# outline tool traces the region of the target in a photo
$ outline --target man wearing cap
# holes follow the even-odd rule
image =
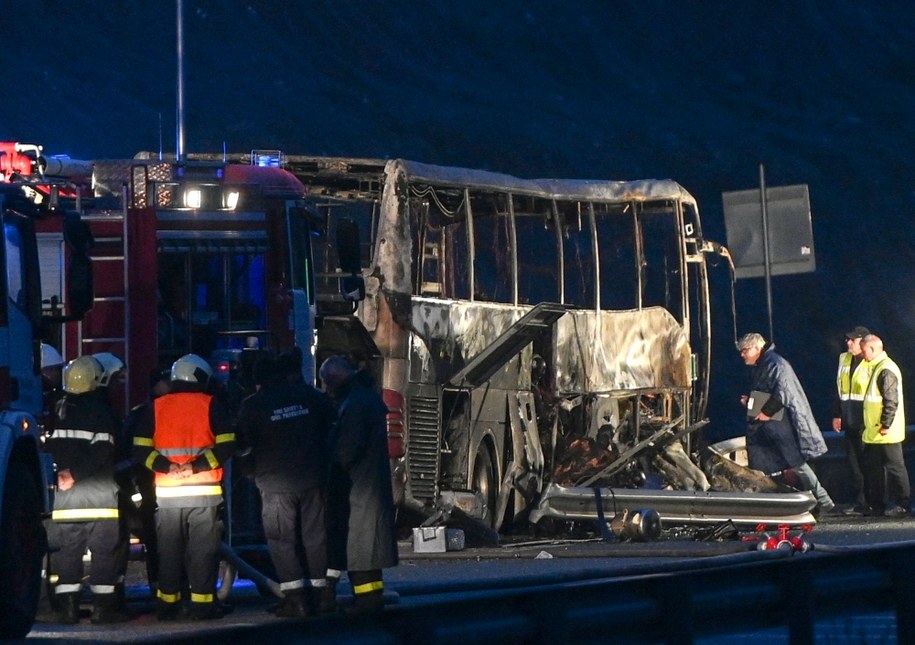
[[[837,388],[833,408],[832,429],[837,432],[845,431],[845,444],[855,502],[853,507],[844,512],[849,515],[862,515],[866,509],[863,469],[864,465],[863,445],[862,441],[864,397],[870,374],[867,363],[864,359],[861,347],[861,340],[870,333],[867,328],[859,325],[847,332],[845,338],[847,350],[840,355],[836,380]]]

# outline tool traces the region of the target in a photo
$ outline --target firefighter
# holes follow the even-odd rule
[[[215,600],[219,548],[222,540],[223,524],[221,517],[223,468],[235,449],[235,435],[223,404],[206,392],[213,370],[207,361],[192,353],[177,359],[172,366],[170,392],[156,399],[138,424],[134,438],[135,459],[154,472],[157,503],[156,531],[159,554],[157,601],[157,618],[162,621],[177,620],[182,614],[182,579],[186,575],[190,593],[189,616],[193,621],[222,618],[223,609]]]
[[[128,526],[130,533],[139,537],[144,549],[147,578],[150,589],[154,595],[157,588],[158,554],[155,519],[156,503],[154,475],[143,463],[135,460],[131,454],[121,454],[117,475],[121,490],[118,502],[129,509]],[[138,425],[145,415],[149,414],[153,401],[169,391],[170,377],[170,369],[158,369],[151,371],[149,379],[149,399],[133,408],[128,414],[122,426],[120,439],[115,445],[132,446]],[[121,565],[126,569],[126,556]],[[136,494],[139,494],[139,502],[135,504]]]
[[[275,360],[264,356],[255,364],[254,376],[258,391],[243,401],[238,420],[239,442],[243,451],[249,449],[248,466],[261,493],[263,526],[271,559],[276,569],[284,597],[274,614],[281,617],[305,617],[316,613],[321,593],[326,584],[325,575],[327,564],[325,520],[325,493],[328,467],[328,436],[335,417],[334,410],[324,394],[301,381],[301,357],[288,352]]]
[[[102,372],[100,364],[90,356],[82,356],[68,363],[63,371],[64,396],[59,405],[57,427],[45,443],[57,466],[57,488],[52,515],[53,525],[60,548],[54,559],[58,577],[55,593],[58,601],[58,617],[61,623],[73,624],[79,621],[79,603],[83,570],[83,558],[88,547],[91,553],[92,562],[89,580],[94,602],[90,622],[101,624],[125,621],[127,617],[119,608],[116,594],[117,572],[117,555],[121,547],[117,503],[117,487],[114,477],[114,438],[117,431],[117,423],[111,409],[95,394]]]
[[[130,537],[129,524],[137,509],[131,500],[132,487],[128,476],[124,476],[130,464],[131,445],[123,441],[123,432],[119,432],[115,437],[115,480],[118,486],[118,505],[121,549],[117,557],[118,577],[116,592],[120,609],[126,612],[125,581],[129,557]],[[109,352],[91,354],[99,364],[102,370],[95,393],[105,404],[111,405],[110,387],[124,370],[125,365],[121,359]]]
[[[320,376],[328,393],[338,402],[338,423],[333,445],[333,466],[329,489],[334,491],[335,501],[329,505],[329,540],[345,544],[345,557],[332,551],[329,566],[333,568],[346,568],[354,595],[353,613],[377,613],[383,609],[383,568],[395,566],[398,562],[398,556],[394,520],[394,507],[387,447],[386,424],[387,407],[362,374],[357,372],[347,360],[339,356],[332,356],[321,365]]]

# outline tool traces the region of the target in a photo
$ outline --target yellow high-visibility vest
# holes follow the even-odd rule
[[[863,442],[873,444],[884,444],[899,443],[905,439],[905,421],[902,378],[901,373],[897,365],[883,352],[871,362],[871,372],[863,403],[864,425]],[[890,370],[895,374],[897,381],[898,408],[886,435],[880,435],[881,417],[883,406],[883,398],[877,386],[879,374],[885,370]]]

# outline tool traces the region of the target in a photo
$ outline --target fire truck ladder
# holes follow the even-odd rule
[[[89,224],[95,236],[95,244],[91,255],[94,267],[95,290],[92,309],[77,327],[79,354],[88,354],[109,351],[127,363],[130,350],[130,314],[127,296],[129,285],[127,257],[128,241],[126,209],[121,211],[107,211],[103,214],[88,214],[83,217]],[[121,386],[123,391],[117,394],[126,404],[130,390],[129,370],[124,370]]]

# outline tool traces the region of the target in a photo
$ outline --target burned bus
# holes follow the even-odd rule
[[[94,239],[95,292],[90,313],[54,340],[66,357],[108,351],[124,357],[128,367],[120,401],[127,407],[144,400],[148,372],[190,351],[208,358],[235,384],[247,357],[299,347],[306,358],[306,378],[330,354],[344,354],[373,375],[388,407],[388,442],[396,500],[402,509],[427,513],[455,508],[500,530],[527,520],[586,520],[619,507],[655,509],[667,521],[812,522],[813,495],[776,489],[764,495],[747,494],[772,482],[729,485],[728,459],[713,459],[716,473],[695,458],[694,431],[704,423],[708,396],[711,329],[706,256],[720,248],[703,238],[696,201],[674,181],[525,180],[501,174],[403,161],[260,154],[190,156],[180,163],[142,154],[131,160],[91,162],[92,187],[83,205]],[[62,231],[38,229],[45,274],[63,265]],[[46,299],[52,310],[66,294],[56,275],[48,275]]]
[[[286,165],[308,189],[307,200],[326,234],[315,246],[317,360],[332,354],[344,354],[374,374],[389,408],[388,437],[396,499],[406,509],[458,509],[500,530],[524,520],[586,520],[627,507],[655,509],[667,521],[812,522],[813,496],[776,487],[759,496],[745,491],[767,489],[769,485],[735,486],[729,463],[713,454],[700,469],[691,435],[704,424],[709,390],[711,318],[706,254],[722,250],[703,238],[696,200],[676,182],[665,180],[625,182],[541,179],[527,180],[495,173],[412,162],[289,156]]]

